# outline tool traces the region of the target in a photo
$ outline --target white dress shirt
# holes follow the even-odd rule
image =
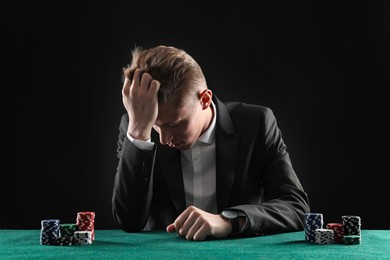
[[[212,121],[208,129],[202,134],[191,148],[187,150],[181,150],[181,162],[183,174],[183,180],[185,192],[186,203],[187,207],[193,205],[201,209],[211,213],[217,213],[216,188],[215,140],[216,108],[212,101],[211,106],[213,110],[213,116]],[[127,135],[128,139],[135,144],[139,148],[145,150],[153,150],[154,143],[149,140],[145,141],[133,139],[128,133]]]

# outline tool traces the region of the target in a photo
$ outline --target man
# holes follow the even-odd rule
[[[117,153],[119,160],[114,185],[112,201],[113,216],[118,226],[125,231],[130,232],[165,229],[169,232],[176,232],[182,237],[188,240],[204,240],[208,238],[244,237],[302,230],[304,213],[309,211],[309,203],[307,195],[294,171],[280,131],[273,113],[269,108],[237,102],[222,103],[207,86],[205,78],[198,63],[183,50],[169,46],[157,46],[146,50],[139,47],[133,48],[131,64],[124,69],[124,84],[122,90],[123,103],[127,111],[121,118]]]

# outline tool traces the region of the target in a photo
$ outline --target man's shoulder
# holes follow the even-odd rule
[[[271,113],[272,115],[272,111],[269,107],[261,105],[242,102],[234,101],[229,101],[227,102],[223,102],[223,103],[226,107],[228,111],[231,116],[241,116],[245,115],[251,117],[263,117]]]
[[[276,121],[276,119],[273,110],[269,107],[261,105],[236,101],[232,101],[228,102],[223,102],[227,112],[234,127],[238,131],[247,131],[250,129],[255,130],[253,129],[258,129],[259,126],[263,125],[267,125],[271,123]]]
[[[276,119],[272,110],[272,109],[266,106],[242,102],[223,102],[230,119],[233,127],[237,132],[246,133],[246,135],[251,136],[250,132],[251,133],[256,134],[257,130],[276,121]],[[227,117],[223,117],[222,121],[227,122]]]

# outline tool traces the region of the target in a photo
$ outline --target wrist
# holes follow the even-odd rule
[[[221,212],[221,217],[229,222],[230,224],[231,229],[229,233],[231,237],[239,233],[240,228],[239,224],[239,216],[237,212],[232,210],[225,210]]]
[[[138,140],[145,141],[149,140],[151,135],[151,131],[142,131],[130,130],[130,128],[127,132],[127,134],[131,136],[133,139]]]

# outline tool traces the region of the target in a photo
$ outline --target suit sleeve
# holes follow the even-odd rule
[[[128,119],[126,114],[121,119],[119,129],[117,155],[119,160],[115,177],[112,199],[112,211],[115,222],[121,229],[127,232],[139,232],[143,230],[149,218],[149,211],[152,197],[153,169],[155,154],[155,149],[152,151],[145,151],[136,147],[126,136]]]
[[[273,234],[278,233],[302,230],[303,226],[304,213],[309,211],[309,202],[308,197],[301,184],[292,166],[291,161],[276,120],[273,113],[270,109],[266,109],[265,115],[260,122],[258,142],[257,143],[258,159],[260,167],[259,171],[260,177],[260,186],[263,192],[262,201],[258,204],[239,205],[231,208],[245,213],[247,220],[241,235],[247,236]]]

